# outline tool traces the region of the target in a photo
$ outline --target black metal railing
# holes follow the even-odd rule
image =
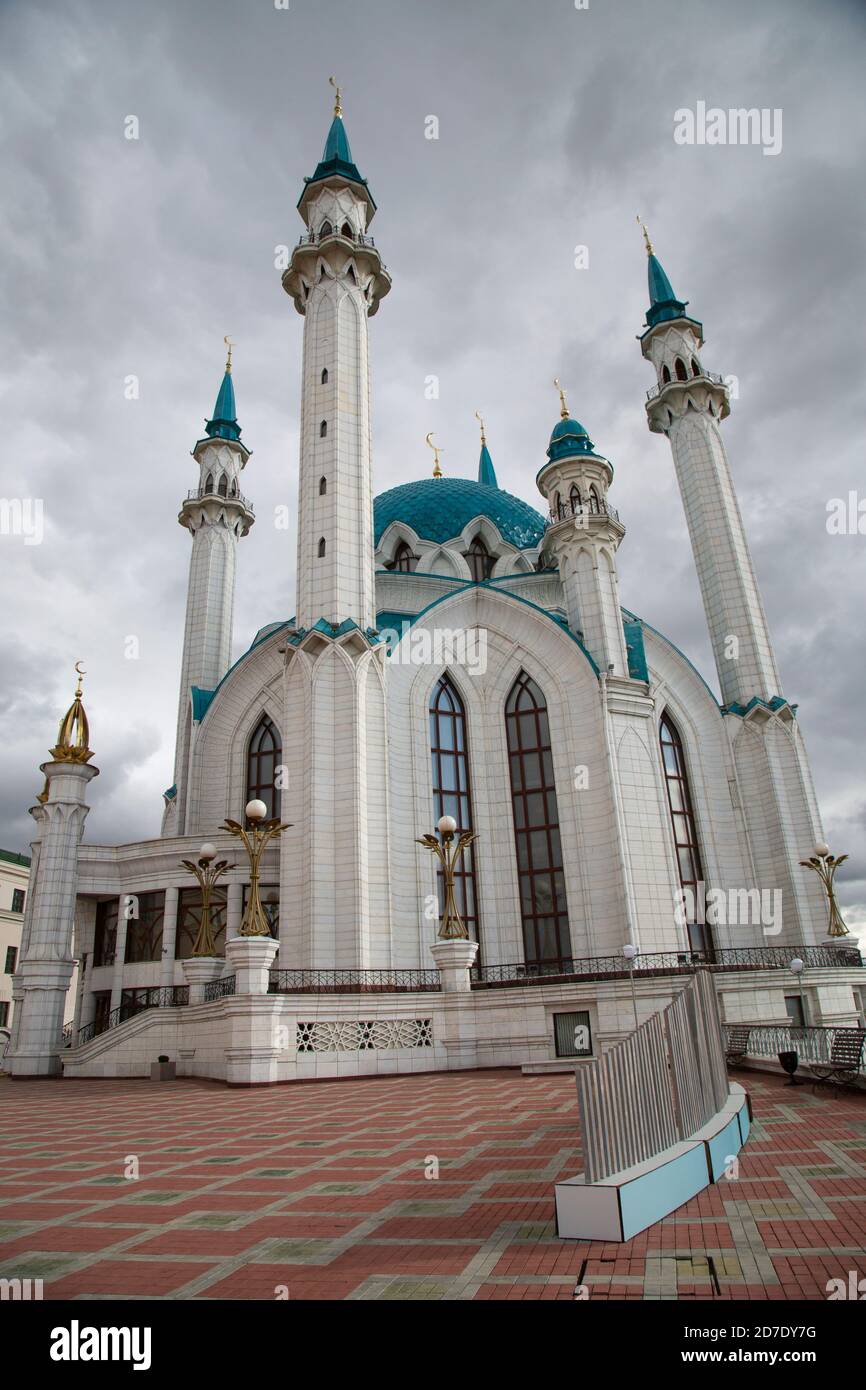
[[[673,378],[669,381],[663,381],[646,392],[647,401],[653,399],[670,385],[686,385],[704,380],[721,385],[725,385],[725,378],[719,374],[702,371],[696,375],[685,378]]]
[[[225,997],[234,996],[236,987],[236,976],[232,975],[207,983],[204,988],[203,997],[203,1002],[211,1002]]]
[[[862,959],[857,947],[810,946],[727,948],[710,951],[684,951],[641,953],[634,960],[635,977],[689,973],[699,964],[719,972],[773,969],[789,969],[791,960],[799,957],[809,969],[862,967]],[[562,980],[601,980],[629,975],[630,966],[624,955],[617,955],[565,958],[553,961],[477,966],[470,972],[473,988],[552,983]]]
[[[79,1030],[77,1044],[79,1046],[131,1019],[141,1013],[154,1008],[186,1006],[189,1001],[189,986],[171,986],[161,988],[157,987],[140,991],[140,997],[122,1002],[118,1008],[86,1025]]]
[[[324,233],[309,233],[300,235],[297,246],[316,245],[335,237],[350,241],[360,246],[375,248],[375,239],[371,236],[353,232],[349,236],[338,228],[333,228],[329,231]]]
[[[270,972],[269,993],[336,993],[347,994],[439,991],[440,987],[440,975],[437,969],[373,970],[337,970],[277,969]]]
[[[235,502],[241,505],[248,511],[254,514],[254,509],[250,500],[238,492],[232,493],[221,493],[215,487],[208,488],[200,487],[188,491],[186,501],[199,500],[209,496],[218,500]]]
[[[73,1042],[74,1024],[71,1021],[63,1026],[61,1034],[61,1044],[62,1048],[67,1048],[72,1046]]]
[[[600,499],[596,502],[582,503],[562,502],[557,506],[551,508],[546,526],[550,527],[563,520],[574,519],[587,526],[593,517],[609,517],[619,522],[619,512],[605,500]]]
[[[744,1055],[766,1058],[776,1058],[780,1052],[796,1051],[802,1062],[828,1066],[834,1061],[834,1045],[844,1045],[857,1037],[859,1030],[854,1028],[784,1025],[723,1025],[724,1040],[727,1049],[731,1027],[748,1029],[748,1038]],[[859,1070],[864,1071],[866,1064],[861,1042]]]

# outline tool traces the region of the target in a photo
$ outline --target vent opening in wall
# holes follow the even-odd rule
[[[326,495],[327,491],[327,482],[326,477],[322,476],[319,482],[319,495]]]
[[[592,1042],[590,1016],[587,1011],[560,1013],[553,1014],[555,1052],[557,1057],[576,1057],[592,1055]]]
[[[325,538],[320,538],[318,544],[317,553],[319,558],[325,557],[326,553],[326,543]]]
[[[321,384],[327,384],[329,378],[328,369],[324,367],[321,374]]]
[[[325,438],[327,435],[327,421],[322,420],[320,424],[320,438]]]

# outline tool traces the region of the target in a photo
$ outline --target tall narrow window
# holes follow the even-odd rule
[[[703,876],[687,772],[682,743],[677,727],[666,712],[660,723],[660,744],[680,880],[689,914],[689,918],[693,920],[699,899],[698,886]],[[713,952],[712,934],[708,925],[689,919],[687,926],[690,944],[693,950]]]
[[[691,362],[692,372],[693,376],[697,376],[701,375],[701,368],[696,358],[692,357]]]
[[[324,238],[331,235],[333,230],[332,226],[329,221],[325,221],[322,225],[320,231],[320,236]]]
[[[325,476],[321,476],[319,484],[319,495],[322,496],[327,494],[327,481]]]
[[[681,358],[677,357],[675,360],[675,366],[676,376],[678,380],[683,381],[687,380],[687,371],[684,363]]]
[[[542,691],[525,671],[519,673],[506,702],[505,711],[525,962],[536,973],[554,973],[570,968],[570,942],[547,705]]]
[[[207,495],[213,492],[213,476],[209,473],[207,476],[204,487],[204,491]]]
[[[327,421],[322,420],[320,424],[320,438],[325,438],[327,435]]]
[[[395,551],[393,561],[385,567],[391,571],[407,573],[414,571],[417,564],[417,558],[406,541],[400,543]]]
[[[115,958],[119,900],[115,898],[97,901],[93,963],[94,967],[115,965]]]
[[[321,374],[321,384],[327,384],[329,378],[328,369],[324,367]]]
[[[137,894],[137,916],[128,918],[127,926],[125,959],[126,963],[157,962],[161,960],[165,895],[164,890]]]
[[[491,555],[480,536],[476,536],[472,541],[465,555],[474,582],[481,582],[489,578],[493,569],[495,557]]]
[[[351,226],[348,222],[344,222],[341,229],[341,235],[348,238],[353,238],[353,231]]]
[[[218,496],[227,497],[228,485],[228,480],[226,474],[221,474],[218,486]]]
[[[576,484],[572,484],[569,494],[569,500],[572,513],[576,513],[580,511],[582,505],[582,501],[579,489]]]
[[[469,779],[469,763],[465,711],[458,693],[447,677],[443,676],[437,683],[432,693],[429,709],[430,744],[431,748],[434,822],[444,815],[451,815],[455,820],[459,831],[472,829],[472,809]],[[468,847],[455,874],[455,893],[458,909],[472,939],[480,940],[473,846]],[[441,913],[444,907],[444,881],[440,870],[437,880]]]
[[[599,495],[595,484],[591,484],[589,491],[590,511],[598,514],[601,510],[601,505]]]
[[[671,380],[671,375],[670,370],[667,364],[664,364],[662,370],[662,377],[663,383],[669,383]]]
[[[277,770],[281,762],[282,752],[280,735],[273,723],[267,715],[263,715],[250,740],[248,754],[247,783],[246,800],[260,799],[267,805],[269,818],[280,813],[280,794],[276,784]]]
[[[318,543],[317,553],[319,558],[325,557],[326,553],[326,542],[324,537],[321,537]]]

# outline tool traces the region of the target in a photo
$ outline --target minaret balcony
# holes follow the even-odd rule
[[[677,378],[667,382],[658,383],[655,387],[647,391],[646,396],[648,401],[653,400],[669,387],[687,386],[693,382],[707,382],[723,386],[725,385],[725,379],[719,374],[702,372],[697,375],[683,379]]]
[[[702,413],[709,413],[717,420],[722,420],[730,414],[730,392],[724,378],[720,375],[703,372],[685,379],[673,379],[669,382],[662,382],[648,392],[645,406],[650,432],[667,434],[675,419],[682,418],[690,409]]]
[[[222,514],[232,526],[239,518],[243,526],[241,534],[246,535],[255,520],[253,505],[246,497],[239,493],[223,495],[217,491],[201,487],[189,491],[182,504],[178,519],[180,524],[193,532],[198,529],[204,518],[212,525]]]
[[[372,237],[365,234],[346,235],[336,230],[326,234],[309,233],[301,236],[294,249],[289,267],[282,274],[283,289],[293,298],[299,313],[304,314],[307,296],[318,277],[319,262],[324,260],[334,275],[340,278],[353,263],[361,286],[365,292],[370,317],[377,311],[379,301],[391,289],[391,279]]]
[[[552,508],[545,524],[545,531],[567,524],[578,530],[584,530],[590,533],[603,527],[608,528],[612,523],[615,531],[621,536],[625,534],[625,526],[621,521],[617,510],[608,503],[606,499],[601,499],[590,504],[572,504],[568,502],[561,502],[558,507]]]

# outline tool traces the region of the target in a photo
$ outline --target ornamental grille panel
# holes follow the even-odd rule
[[[432,1018],[423,1019],[363,1020],[310,1022],[298,1022],[296,1026],[296,1048],[298,1053],[308,1053],[429,1047],[433,1045]]]

